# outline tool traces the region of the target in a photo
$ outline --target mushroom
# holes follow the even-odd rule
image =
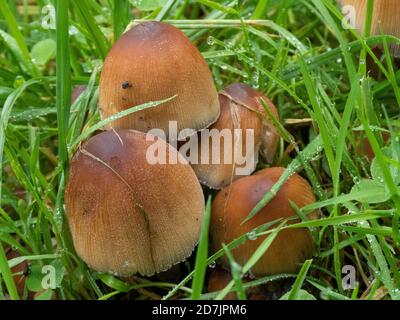
[[[114,45],[105,60],[100,80],[100,112],[103,119],[131,107],[153,101],[165,99],[177,95],[174,99],[161,105],[136,112],[112,122],[111,127],[118,129],[133,129],[147,133],[151,129],[161,129],[169,140],[169,121],[176,121],[178,133],[187,128],[197,131],[205,128],[217,120],[219,113],[218,95],[208,65],[198,50],[180,30],[166,23],[154,22],[145,22],[135,26],[125,33],[121,37]]]
[[[236,181],[230,186],[220,191],[215,198],[212,207],[211,227],[210,231],[213,250],[219,250],[223,243],[227,244],[244,234],[249,233],[257,227],[280,218],[288,218],[296,215],[295,209],[291,206],[290,201],[294,202],[299,208],[315,202],[315,197],[309,183],[298,174],[293,174],[284,184],[276,195],[261,211],[248,221],[243,224],[242,223],[253,208],[278,180],[285,169],[277,167],[262,170],[251,176],[242,178]],[[302,228],[294,228],[281,230],[269,248],[251,270],[251,275],[255,277],[280,273],[295,272],[300,264],[313,255],[314,243],[308,229]],[[265,235],[257,238],[249,236],[249,241],[231,251],[235,259],[240,265],[246,263],[264,239]],[[317,212],[313,212],[308,216],[311,220],[317,218]],[[226,257],[221,260],[224,267],[229,267]]]
[[[160,138],[133,130],[120,130],[104,132],[89,139],[76,153],[73,158],[65,193],[65,201],[69,224],[75,248],[79,256],[91,267],[100,272],[106,272],[121,276],[127,276],[138,273],[147,277],[161,272],[182,261],[190,255],[198,240],[204,212],[204,198],[201,187],[193,171],[179,152]],[[175,164],[152,163],[148,151],[149,147],[156,142],[165,147],[166,156],[175,156],[179,161]]]
[[[371,34],[376,35],[381,35],[381,27],[384,34],[400,37],[400,25],[398,21],[398,14],[400,11],[400,2],[397,0],[376,0],[374,3]],[[357,29],[362,33],[365,25],[367,0],[338,0],[342,6],[353,6],[356,14],[355,21]],[[400,46],[397,44],[391,44],[391,51],[394,57],[399,58],[400,56]]]
[[[203,157],[203,152],[207,152],[208,163],[201,161],[191,164],[200,182],[214,189],[221,189],[240,177],[250,175],[257,167],[259,151],[268,162],[272,162],[277,149],[280,136],[276,128],[272,123],[260,100],[264,100],[274,117],[279,117],[276,107],[263,94],[243,83],[237,83],[229,86],[219,93],[219,97],[221,112],[219,120],[208,128],[210,134],[205,137],[201,131],[201,142],[198,150],[199,158]],[[214,139],[219,139],[220,144],[219,148],[213,149]],[[212,132],[220,133],[215,137]],[[230,142],[226,137],[226,132],[230,138]],[[214,161],[214,157],[219,161]]]

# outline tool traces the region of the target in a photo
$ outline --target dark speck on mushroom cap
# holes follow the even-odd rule
[[[129,83],[129,81],[126,81],[121,84],[122,89],[127,89],[132,87],[132,85],[133,84]]]
[[[204,58],[199,51],[182,31],[177,28],[165,23],[155,22],[146,22],[136,25],[122,35],[113,46],[105,59],[100,78],[99,103],[102,120],[123,110],[146,103],[174,97],[173,99],[153,108],[144,109],[113,121],[106,128],[123,129],[134,129],[139,131],[146,132],[150,129],[162,129],[169,137],[169,121],[177,121],[178,129],[192,128],[196,130],[204,129],[217,120],[219,113],[218,95],[208,66]],[[138,118],[144,115],[144,121]]]

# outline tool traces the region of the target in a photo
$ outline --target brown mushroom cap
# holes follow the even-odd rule
[[[374,0],[374,5],[371,34],[377,35],[381,35],[381,27],[384,34],[392,35],[400,38],[400,25],[399,21],[400,3],[398,0]],[[343,6],[349,5],[354,6],[356,13],[356,27],[361,33],[364,30],[367,0],[339,0],[339,3]],[[396,57],[400,57],[400,46],[393,44],[391,47],[392,54]]]
[[[245,84],[237,83],[229,86],[219,93],[219,97],[221,112],[219,119],[207,129],[220,131],[228,129],[231,132],[232,142],[227,151],[225,147],[225,140],[221,139],[220,143],[219,154],[214,156],[220,159],[220,164],[212,163],[213,154],[213,150],[211,146],[211,139],[207,140],[202,140],[198,152],[200,156],[203,145],[208,145],[209,155],[209,164],[202,163],[192,164],[193,169],[201,182],[214,189],[220,189],[230,184],[242,176],[250,175],[256,168],[258,161],[258,157],[259,151],[271,163],[278,147],[279,137],[278,131],[268,119],[266,112],[259,99],[262,98],[267,104],[274,116],[278,118],[278,113],[276,108],[269,99],[259,92]],[[224,163],[225,152],[231,152],[230,158],[234,160],[240,157],[245,157],[248,153],[253,155],[252,162],[249,166],[248,163],[240,164],[234,161],[228,163]],[[253,150],[247,151],[247,145],[246,130],[253,130],[254,143]],[[241,129],[241,139],[237,142],[241,143],[241,148],[235,147],[234,133],[235,129]],[[248,168],[239,175],[237,169],[243,169]]]
[[[221,93],[229,97],[233,102],[246,108],[255,112],[253,113],[259,112],[259,118],[261,118],[263,128],[261,134],[261,143],[260,150],[261,154],[268,162],[272,162],[278,146],[280,136],[276,128],[273,124],[260,101],[261,98],[264,101],[274,117],[279,119],[279,114],[277,109],[273,103],[262,93],[247,85],[242,83],[236,83],[238,84],[233,84],[224,89]]]
[[[284,168],[275,167],[262,170],[252,176],[239,179],[230,186],[220,191],[214,200],[212,210],[211,230],[212,244],[214,250],[220,250],[222,242],[226,244],[261,225],[278,219],[296,216],[296,212],[290,204],[289,200],[293,201],[299,208],[315,202],[315,197],[308,182],[296,173],[290,177],[275,196],[260,212],[247,222],[241,225],[253,208],[278,180],[284,171]],[[267,251],[251,270],[251,275],[258,276],[297,271],[298,265],[313,255],[314,245],[308,229],[299,229],[287,229],[280,231]],[[235,260],[241,264],[245,264],[265,238],[265,236],[253,240],[249,240],[244,244],[232,250]],[[222,260],[224,267],[229,266],[226,258]],[[308,218],[316,218],[317,214],[313,212]]]
[[[124,276],[136,273],[149,276],[165,270],[189,256],[198,240],[204,212],[204,198],[201,187],[191,167],[187,164],[150,164],[146,157],[146,149],[156,141],[166,146],[167,156],[172,155],[184,160],[177,151],[161,139],[134,130],[107,131],[91,138],[77,152],[72,160],[70,174],[65,193],[65,201],[69,224],[77,253],[89,266],[98,271]]]
[[[115,44],[105,60],[100,80],[100,109],[102,118],[106,118],[114,114],[131,107],[152,101],[162,100],[177,95],[173,100],[153,108],[142,110],[110,123],[112,127],[118,129],[133,129],[146,132],[150,129],[162,129],[168,135],[169,121],[177,121],[179,131],[188,128],[196,130],[204,129],[217,120],[219,113],[218,97],[208,65],[198,50],[180,30],[166,23],[154,22],[145,22],[135,26],[125,33],[121,37]]]

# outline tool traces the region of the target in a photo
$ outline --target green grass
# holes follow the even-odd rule
[[[389,53],[389,44],[400,40],[392,36],[370,36],[371,20],[367,19],[363,35],[342,28],[340,11],[333,0],[199,1],[191,0],[148,1],[138,5],[135,1],[91,0],[81,1],[39,0],[35,2],[0,0],[0,196],[0,299],[27,299],[29,291],[36,291],[41,267],[50,263],[58,274],[56,292],[59,299],[222,299],[230,292],[235,292],[240,300],[247,297],[245,289],[273,282],[291,281],[291,289],[281,299],[376,299],[400,299],[400,227],[400,137],[399,133],[400,69]],[[273,165],[286,167],[285,174],[249,214],[248,219],[259,213],[294,172],[299,172],[311,183],[317,197],[316,203],[295,210],[303,221],[293,224],[278,220],[252,231],[252,237],[267,236],[247,264],[239,265],[232,254],[233,249],[250,239],[246,233],[217,252],[208,251],[208,225],[212,205],[208,203],[201,239],[194,257],[184,265],[186,271],[174,284],[155,278],[134,276],[127,280],[90,270],[76,255],[68,229],[63,197],[69,162],[78,145],[108,122],[144,108],[156,107],[170,99],[134,106],[112,118],[101,121],[98,112],[98,81],[102,63],[112,44],[131,22],[148,19],[161,20],[173,24],[185,32],[207,60],[218,90],[234,82],[244,82],[264,92],[279,108],[280,118],[274,120],[283,139]],[[297,274],[272,275],[246,282],[242,280],[267,249],[280,229],[310,227],[317,243],[315,256],[303,264]],[[210,267],[224,254],[228,257],[233,278],[226,288],[217,292],[207,292],[205,288]],[[31,269],[24,292],[17,292],[11,269],[26,260]],[[342,268],[345,264],[356,267],[358,284],[354,291],[342,288]],[[372,163],[356,152],[360,136],[368,141],[376,156]],[[375,61],[381,74],[375,79],[369,75],[366,61],[368,56]],[[85,92],[71,105],[71,90],[80,83],[87,86]],[[320,220],[308,221],[307,214],[318,209],[322,216]],[[19,253],[19,258],[9,258],[5,255],[10,247]],[[379,43],[385,54],[382,59],[372,50]],[[56,28],[43,28],[42,21],[53,21]],[[384,143],[382,132],[390,133],[390,140]],[[370,17],[373,7],[369,0],[368,12]],[[53,6],[56,15],[52,15],[47,6]],[[56,43],[56,52],[52,55],[52,43]],[[302,125],[293,125],[293,119],[300,121]]]
[[[200,298],[204,284],[205,275],[207,267],[206,261],[208,256],[208,240],[209,236],[208,233],[210,221],[211,213],[211,197],[209,197],[206,207],[204,221],[201,232],[198,248],[196,254],[196,260],[194,268],[195,272],[193,277],[192,294],[192,299],[195,300]]]

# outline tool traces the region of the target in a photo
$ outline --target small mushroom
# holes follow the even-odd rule
[[[100,112],[103,119],[124,110],[148,102],[166,99],[177,95],[174,99],[158,106],[139,111],[112,122],[111,127],[118,129],[134,129],[139,131],[146,132],[150,129],[162,129],[169,138],[169,121],[176,121],[178,132],[188,128],[196,131],[205,128],[217,120],[219,113],[218,97],[209,67],[199,51],[180,30],[166,23],[154,22],[145,22],[135,26],[125,33],[121,37],[114,45],[105,60],[100,80]]]
[[[212,210],[212,216],[210,232],[213,250],[219,250],[223,243],[227,244],[246,233],[250,234],[253,229],[266,223],[282,218],[288,218],[296,215],[296,210],[290,205],[290,200],[300,208],[316,201],[310,184],[298,174],[293,174],[281,188],[274,198],[257,214],[246,223],[242,223],[254,207],[279,179],[285,169],[278,167],[264,169],[251,176],[242,178],[236,181],[230,186],[220,191],[214,200]],[[251,275],[256,277],[280,273],[295,272],[301,263],[313,255],[314,244],[308,229],[302,228],[281,230],[269,248],[251,270]],[[255,238],[251,236],[244,244],[232,250],[235,260],[242,265],[247,262],[266,236]],[[307,216],[311,219],[317,218],[317,212],[313,212]],[[222,263],[227,269],[229,265],[227,259],[223,258]],[[297,219],[291,222],[298,222]]]
[[[398,20],[400,9],[400,2],[397,0],[375,0],[374,3],[371,34],[376,35],[380,35],[382,30],[383,34],[392,35],[400,38],[400,24]],[[359,31],[363,32],[365,24],[367,0],[339,0],[339,3],[343,6],[353,6],[356,15],[355,20],[356,26]],[[391,44],[391,51],[393,56],[399,58],[400,56],[400,46],[397,44]]]
[[[277,118],[279,117],[277,109],[270,100],[261,93],[245,84],[241,83],[237,83],[229,86],[219,93],[219,97],[221,112],[219,120],[208,128],[212,137],[201,138],[198,152],[200,160],[205,150],[208,154],[208,164],[201,161],[196,164],[192,164],[193,169],[201,182],[209,187],[216,189],[220,189],[228,185],[242,176],[250,175],[256,168],[259,158],[259,152],[268,162],[272,162],[278,146],[280,136],[276,128],[271,121],[260,100],[263,99],[273,115]],[[213,145],[215,138],[211,133],[214,131],[220,133],[220,144],[219,148],[214,149]],[[230,141],[226,139],[225,132],[230,137]]]
[[[178,151],[159,138],[133,130],[121,130],[104,132],[89,139],[76,153],[73,158],[65,193],[65,201],[69,224],[75,248],[79,256],[93,269],[121,276],[127,276],[138,273],[147,277],[163,271],[187,258],[192,252],[198,240],[204,212],[204,198],[201,187],[192,169],[184,160]],[[174,156],[180,161],[176,164],[152,164],[146,151],[155,141],[165,147],[167,157]]]

